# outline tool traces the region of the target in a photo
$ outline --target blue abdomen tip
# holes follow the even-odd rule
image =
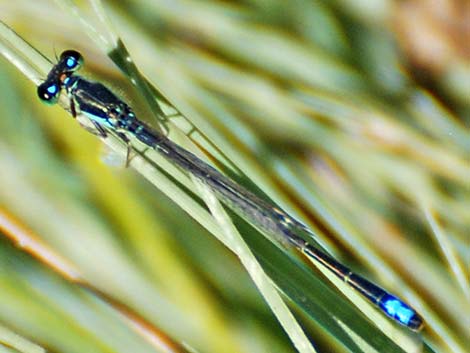
[[[396,297],[388,294],[381,298],[379,305],[388,316],[394,319],[403,325],[408,327],[413,330],[418,331],[420,330],[423,324],[423,320],[416,311]]]

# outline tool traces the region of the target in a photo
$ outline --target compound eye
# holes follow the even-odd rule
[[[51,105],[56,103],[58,99],[60,91],[59,86],[57,83],[44,83],[40,85],[39,85],[37,89],[37,93],[41,101],[47,104]]]
[[[72,50],[67,50],[62,53],[60,58],[60,62],[63,62],[67,71],[74,71],[78,69],[82,66],[83,62],[83,58],[79,52]]]

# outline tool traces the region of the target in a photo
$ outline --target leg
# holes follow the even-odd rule
[[[106,138],[108,136],[107,133],[103,127],[95,121],[93,119],[92,122],[95,128],[96,129],[94,134],[95,134],[103,138]]]
[[[70,107],[70,111],[74,119],[77,117],[77,113],[75,105],[75,102],[72,96],[70,95],[69,94]]]
[[[132,146],[129,139],[128,138],[125,134],[121,132],[117,132],[118,137],[122,139],[126,144],[127,148],[126,155],[126,161],[125,165],[127,169],[128,168],[131,160],[132,160],[131,155],[132,150]]]
[[[83,125],[83,124],[79,122],[80,126],[89,132],[96,136],[103,137],[101,138],[106,138],[108,135],[104,128],[100,125],[94,121],[92,121],[94,128],[89,127],[91,126]]]

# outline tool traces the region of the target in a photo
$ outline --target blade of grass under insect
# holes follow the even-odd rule
[[[243,265],[247,270],[264,298],[289,336],[299,353],[316,352],[297,321],[277,292],[273,284],[267,276],[234,225],[213,193],[208,187],[194,178],[192,178],[202,197],[209,208],[212,214],[221,227],[223,233],[219,235],[224,237],[232,250],[240,259]]]

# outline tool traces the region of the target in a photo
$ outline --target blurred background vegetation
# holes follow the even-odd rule
[[[244,1],[136,0],[105,2],[106,14],[142,72],[189,120],[183,123],[197,131],[190,137],[213,143],[248,179],[280,205],[312,227],[337,257],[406,299],[426,318],[423,349],[439,352],[465,352],[470,345],[469,265],[470,257],[470,10],[468,2],[456,1],[248,0]],[[45,107],[37,100],[35,87],[4,58],[0,60],[0,352],[188,352],[295,352],[294,347],[235,256],[177,206],[134,171],[104,164],[102,143],[85,131],[59,107]],[[49,57],[71,47],[84,53],[87,75],[107,82],[139,111],[145,111],[143,100],[106,56],[106,51],[87,36],[79,17],[96,17],[89,2],[81,3],[81,16],[53,1],[0,0],[0,19]],[[291,308],[314,345],[321,352],[363,351],[333,334],[297,304]]]

